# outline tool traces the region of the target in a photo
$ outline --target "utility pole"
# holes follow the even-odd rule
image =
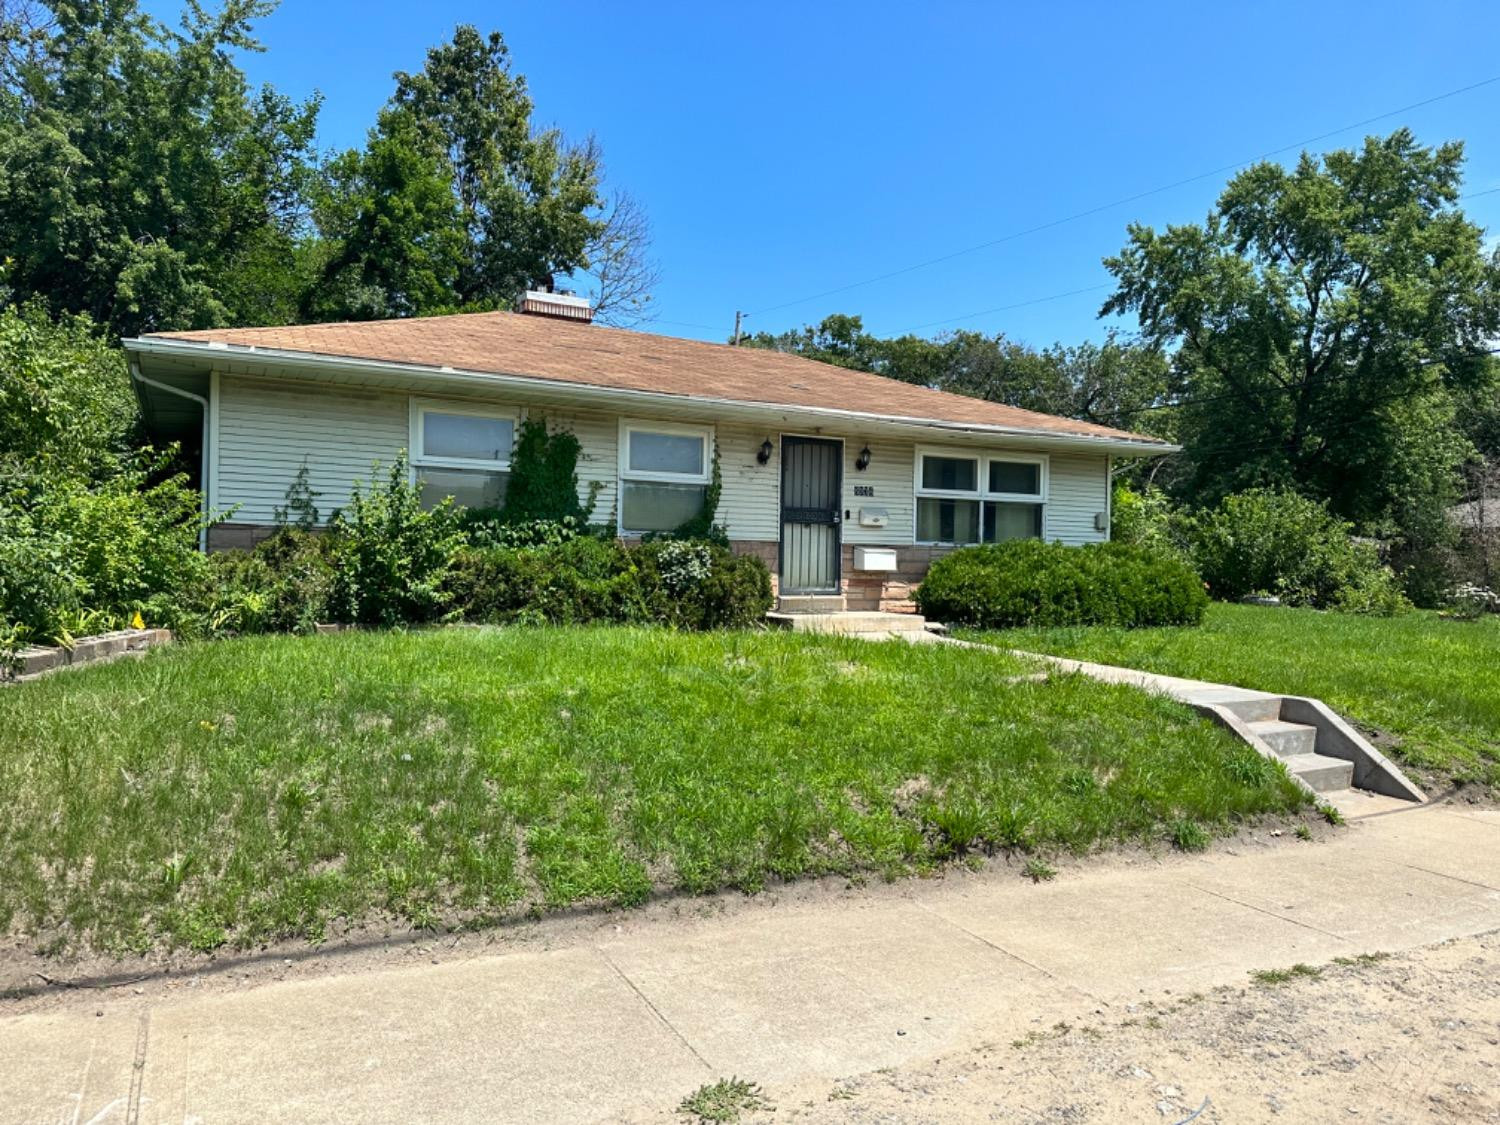
[[[736,310],[735,315],[735,326],[733,338],[733,344],[736,346],[740,345],[742,333],[741,327],[743,314],[740,310]]]

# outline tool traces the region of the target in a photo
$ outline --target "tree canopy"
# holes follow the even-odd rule
[[[362,147],[324,157],[316,144],[319,97],[297,103],[270,87],[252,88],[235,58],[259,49],[252,26],[274,8],[274,0],[226,0],[216,9],[188,0],[180,27],[170,28],[141,11],[138,1],[0,0],[0,257],[6,264],[0,294],[21,302],[39,296],[54,313],[84,313],[116,334],[233,324],[279,324],[311,319],[384,317],[467,308],[505,308],[521,289],[601,265],[598,287],[612,291],[610,318],[629,319],[644,310],[656,276],[644,253],[650,237],[642,209],[621,192],[605,194],[600,146],[590,137],[570,144],[558,130],[538,128],[524,77],[514,71],[502,36],[462,24],[449,41],[428,50],[422,70],[395,74],[393,91]]]
[[[1413,505],[1431,507],[1445,499],[1470,448],[1453,421],[1458,397],[1478,393],[1494,374],[1486,352],[1500,329],[1500,262],[1483,252],[1483,232],[1457,209],[1464,150],[1458,142],[1427,148],[1403,128],[1384,138],[1368,137],[1361,149],[1302,156],[1294,168],[1259,163],[1234,177],[1203,224],[1154,229],[1133,224],[1124,250],[1104,263],[1118,282],[1102,313],[1136,313],[1145,339],[1172,351],[1171,388],[1188,469],[1180,488],[1200,504],[1251,486],[1286,486],[1329,501],[1336,512],[1366,526],[1405,519]]]
[[[1103,343],[1057,344],[1038,350],[1002,335],[959,330],[933,339],[909,335],[885,339],[866,332],[860,316],[834,313],[818,323],[778,334],[758,333],[746,338],[743,345],[783,351],[843,367],[869,371],[904,381],[1026,409],[1165,436],[1170,432],[1171,412],[1160,408],[1167,391],[1167,362],[1161,350],[1109,334]]]

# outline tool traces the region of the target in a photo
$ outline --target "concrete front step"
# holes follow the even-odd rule
[[[1296,755],[1314,754],[1316,750],[1317,729],[1310,725],[1277,720],[1259,720],[1248,722],[1250,730],[1268,744],[1277,755],[1284,758]]]
[[[1288,771],[1303,781],[1318,794],[1349,788],[1352,784],[1353,774],[1353,763],[1347,760],[1311,753],[1282,757]]]
[[[811,614],[825,614],[842,613],[846,611],[847,605],[845,595],[788,595],[779,597],[776,612],[786,614],[806,613]]]
[[[866,611],[828,613],[795,613],[775,612],[767,614],[767,621],[774,626],[801,632],[860,635],[879,634],[924,634],[926,625],[924,617],[913,614]]]

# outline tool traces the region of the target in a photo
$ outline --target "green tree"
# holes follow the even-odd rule
[[[424,314],[454,305],[463,263],[465,233],[459,207],[450,187],[450,172],[444,154],[408,113],[398,109],[383,110],[364,150],[349,150],[331,161],[316,210],[319,227],[327,240],[320,282],[308,295],[303,310],[307,319],[375,319]]]
[[[249,28],[272,8],[265,0],[228,0],[215,12],[189,0],[179,31],[169,29],[141,12],[135,0],[83,3],[49,3],[0,7],[0,104],[0,253],[9,259],[8,283],[15,297],[41,296],[52,310],[84,313],[118,333],[285,319],[295,311],[296,285],[285,279],[305,232],[304,188],[313,170],[313,143],[318,101],[294,104],[268,88],[253,94],[230,52],[259,49]]]
[[[392,106],[402,111],[443,151],[464,234],[462,262],[455,290],[455,303],[493,305],[511,300],[523,289],[587,265],[586,248],[604,227],[599,217],[601,161],[596,144],[569,145],[556,129],[536,129],[532,123],[533,105],[523,76],[512,72],[508,50],[499,32],[484,36],[472,25],[460,25],[449,42],[430,49],[421,72],[398,72]]]
[[[1469,393],[1493,376],[1483,351],[1500,327],[1500,263],[1482,252],[1482,232],[1457,209],[1463,153],[1457,142],[1427,149],[1404,128],[1384,138],[1368,138],[1360,150],[1302,156],[1294,169],[1263,162],[1234,177],[1203,225],[1171,226],[1164,233],[1133,224],[1125,249],[1105,262],[1118,284],[1103,313],[1137,313],[1147,341],[1174,350],[1172,378],[1178,440],[1186,446],[1186,470],[1178,487],[1201,504],[1253,486],[1287,486],[1330,503],[1335,513],[1368,527],[1411,519],[1413,510],[1431,510],[1447,501],[1466,449],[1452,426],[1454,393]]]
[[[1121,340],[1111,333],[1102,344],[1056,345],[1039,351],[1001,335],[959,330],[932,340],[912,335],[884,339],[864,331],[861,317],[834,313],[818,323],[778,334],[757,333],[744,340],[746,346],[778,350],[843,367],[873,372],[895,379],[1031,410],[1165,436],[1171,428],[1171,409],[1162,409],[1167,391],[1168,362],[1158,348]]]

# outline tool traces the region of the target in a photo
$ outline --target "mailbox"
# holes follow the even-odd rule
[[[854,568],[860,571],[895,571],[897,567],[897,551],[893,548],[880,548],[856,546],[854,552]]]
[[[887,509],[874,507],[868,508],[859,508],[858,519],[859,526],[873,528],[885,528],[889,522],[889,514]]]

